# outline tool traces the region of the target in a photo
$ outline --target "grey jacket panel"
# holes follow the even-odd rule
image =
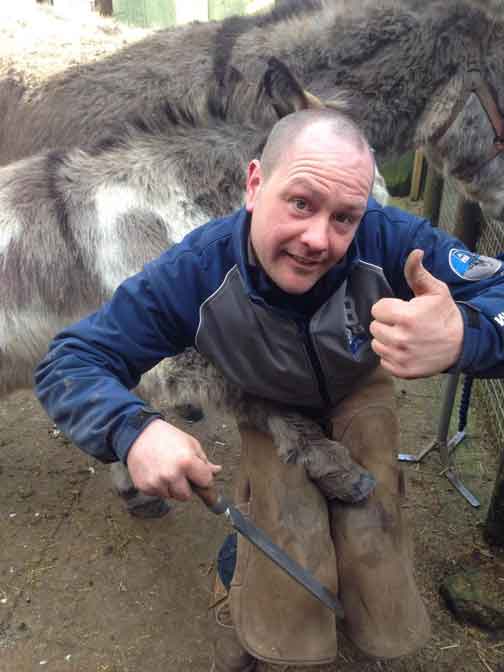
[[[239,271],[237,266],[229,272],[220,288],[200,308],[200,323],[196,337],[196,347],[218,367],[228,380],[253,395],[294,405],[322,407],[323,403],[318,390],[318,383],[303,341],[295,321],[281,316],[274,310],[252,302],[246,293]]]
[[[369,326],[372,319],[371,310],[373,304],[381,298],[394,296],[381,268],[361,261],[353,270],[349,277],[313,317],[310,324],[310,334],[325,378],[325,382],[331,401],[334,405],[348,394],[349,387],[357,379],[371,372],[379,364],[379,359],[370,346],[371,338],[369,331]]]
[[[272,308],[253,302],[247,294],[238,267],[233,267],[215,293],[205,301],[200,310],[200,322],[196,338],[196,347],[218,367],[227,378],[250,394],[298,407],[321,408],[325,406],[315,369],[308,353],[306,341],[294,319],[290,319]],[[370,347],[369,325],[371,320],[371,307],[379,298],[393,294],[380,268],[360,262],[352,271],[347,279],[311,319],[309,326],[310,338],[324,378],[323,382],[333,406],[347,394],[349,384],[369,372],[378,364],[378,359]]]

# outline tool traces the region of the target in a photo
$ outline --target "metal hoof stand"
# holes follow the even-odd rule
[[[459,478],[453,464],[452,455],[455,449],[466,437],[465,429],[460,429],[448,440],[449,425],[459,379],[459,374],[447,376],[444,386],[441,411],[436,438],[425,448],[416,455],[403,453],[399,453],[398,458],[401,461],[416,463],[421,462],[425,456],[433,450],[438,450],[443,468],[442,474],[447,478],[455,489],[468,501],[470,505],[476,508],[480,506],[480,502],[466,487]]]

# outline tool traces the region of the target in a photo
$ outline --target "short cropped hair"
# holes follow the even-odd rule
[[[329,108],[303,110],[287,115],[276,123],[270,133],[260,158],[262,173],[266,180],[271,174],[286,150],[302,133],[308,127],[321,122],[326,123],[328,130],[333,137],[339,138],[354,145],[357,151],[369,151],[374,163],[374,156],[364,132],[348,115],[340,111]]]

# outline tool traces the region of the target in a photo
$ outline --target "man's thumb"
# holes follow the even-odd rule
[[[411,252],[408,257],[404,269],[405,278],[408,284],[415,296],[430,294],[437,294],[439,289],[439,281],[426,270],[422,263],[424,251],[417,249]]]

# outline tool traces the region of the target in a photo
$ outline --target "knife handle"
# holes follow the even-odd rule
[[[197,485],[191,481],[190,484],[193,491],[203,502],[207,507],[211,511],[217,515],[224,513],[228,509],[228,504],[219,492],[212,485],[205,487]]]

